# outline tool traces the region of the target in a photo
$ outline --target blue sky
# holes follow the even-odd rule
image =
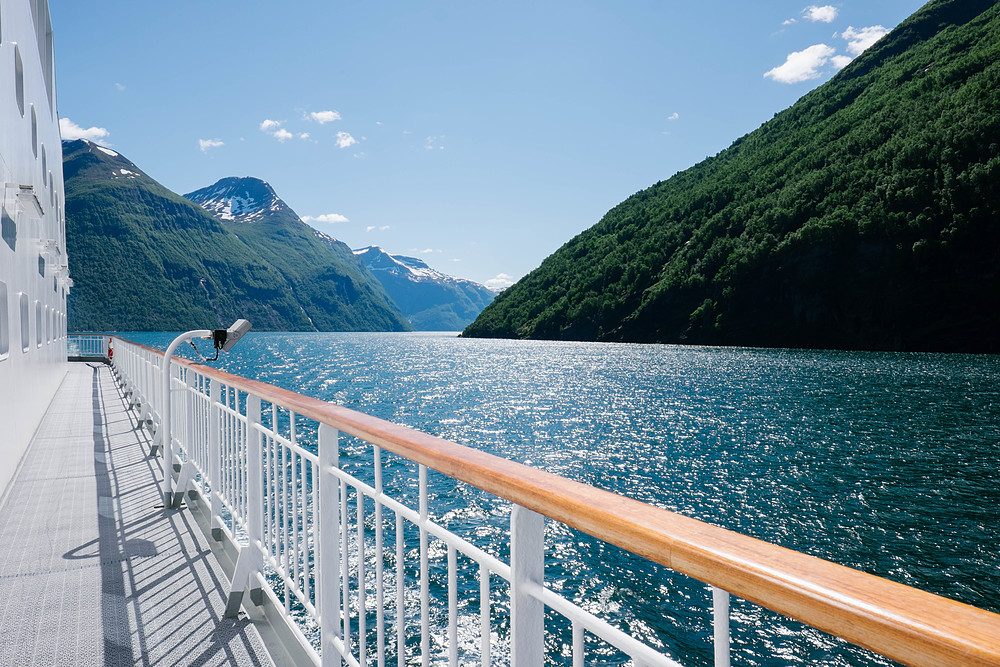
[[[389,252],[418,256],[446,273],[496,285],[519,278],[625,198],[721,150],[830,77],[863,47],[925,4],[919,0],[852,0],[818,5],[783,0],[714,2],[659,0],[503,2],[345,1],[174,0],[170,2],[49,0],[56,41],[58,105],[65,136],[90,138],[115,148],[170,189],[185,194],[227,176],[255,176],[266,180],[301,217],[351,246],[380,245]]]

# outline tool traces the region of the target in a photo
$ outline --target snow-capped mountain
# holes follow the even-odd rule
[[[258,222],[270,216],[288,214],[298,217],[276,194],[272,187],[265,181],[252,177],[228,177],[220,180],[214,184],[185,195],[186,198],[199,204],[219,219],[230,221],[248,223]]]
[[[84,169],[93,177],[99,174],[103,177],[111,180],[143,178],[150,178],[128,159],[113,150],[86,140],[74,140],[72,141],[63,141],[64,150],[68,148],[78,155],[78,161],[72,166],[75,170],[70,174],[63,174],[66,178],[76,175],[77,171]]]
[[[430,267],[421,259],[399,255],[391,255],[375,245],[353,250],[380,282],[413,327],[419,330],[432,330],[451,331],[464,329],[496,296],[495,292],[476,282],[450,276]]]

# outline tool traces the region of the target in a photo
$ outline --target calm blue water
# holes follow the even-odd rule
[[[468,340],[440,334],[305,334],[251,333],[218,365],[226,370],[334,402],[750,535],[994,611],[1000,611],[1000,419],[1000,358],[991,356],[777,350],[640,345]],[[704,586],[556,525],[547,532],[551,550],[560,560],[547,566],[546,579],[569,597],[588,600],[587,609],[617,620],[656,645],[665,645],[687,664],[711,664],[709,594]],[[734,665],[870,665],[888,662],[746,603],[733,600]],[[468,525],[498,552],[505,552],[505,516],[473,491],[437,479],[438,497],[431,510],[452,526]],[[172,334],[127,334],[127,338],[164,348]],[[609,654],[594,664],[619,664],[621,659]],[[552,639],[553,661],[559,662],[559,638]]]

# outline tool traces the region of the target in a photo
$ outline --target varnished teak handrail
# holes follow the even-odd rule
[[[359,412],[182,359],[173,361],[192,368],[201,374],[359,438],[634,553],[750,601],[908,665],[943,667],[1000,665],[1000,615],[776,545],[477,450]],[[139,346],[161,355],[161,351]]]

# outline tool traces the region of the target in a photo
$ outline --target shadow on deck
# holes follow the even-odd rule
[[[0,664],[207,665],[273,665],[254,624],[247,618],[223,619],[229,581],[192,511],[165,511],[162,506],[160,459],[150,457],[148,435],[128,408],[106,363],[72,363],[0,505],[0,582],[6,593],[0,604]]]

